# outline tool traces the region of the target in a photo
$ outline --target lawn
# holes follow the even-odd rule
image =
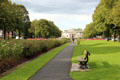
[[[6,76],[1,79],[0,80],[27,80],[33,75],[41,68],[47,63],[61,51],[70,44],[68,43],[66,44],[65,44],[48,52],[45,54],[44,54],[36,59],[31,61],[31,62],[28,63],[22,66],[10,74]]]
[[[104,41],[96,40],[84,40],[86,41],[82,41],[81,40],[80,45],[76,45],[74,51],[73,57],[72,59],[72,63],[78,63],[77,58],[79,56],[83,56],[83,52],[86,48],[91,54],[89,62],[90,70],[91,71],[81,72],[71,72],[70,75],[73,79],[74,80],[120,80],[120,43],[118,42],[111,42],[113,41],[108,42],[103,40]]]

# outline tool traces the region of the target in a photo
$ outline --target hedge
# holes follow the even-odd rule
[[[5,72],[5,70],[10,68],[14,66],[18,63],[22,61],[19,60],[26,59],[30,59],[51,49],[61,45],[67,42],[67,40],[63,39],[62,40],[58,40],[54,39],[54,40],[52,39],[48,39],[50,40],[11,40],[7,41],[3,40],[0,40],[0,73]]]

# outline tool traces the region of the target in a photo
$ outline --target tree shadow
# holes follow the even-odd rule
[[[120,47],[114,46],[108,46],[96,47],[92,45],[93,46],[89,45],[83,45],[85,46],[81,46],[80,49],[86,50],[85,49],[91,53],[96,54],[107,54],[116,53],[120,52]],[[99,44],[94,44],[97,45]]]
[[[102,58],[108,57],[106,56],[110,54],[110,56],[112,56],[111,54],[115,55],[115,56],[120,55],[120,47],[116,45],[115,47],[114,44],[104,43],[100,42],[102,43],[97,43],[91,44],[93,43],[89,44],[85,43],[86,44],[81,44],[75,48],[74,57],[74,58],[73,62],[77,62],[77,59],[74,59],[78,57],[76,56],[83,56],[83,53],[85,49],[91,53],[91,55],[95,55],[92,57],[96,57],[97,55],[98,60],[97,58],[98,62],[97,61],[91,62],[94,60],[90,60],[88,63],[88,64],[90,67],[90,71],[86,72],[77,72],[73,73],[75,77],[76,75],[77,77],[77,79],[75,80],[83,80],[81,79],[86,80],[120,80],[120,65],[118,64],[111,63],[107,62],[107,61],[105,58],[106,61],[100,61],[101,58],[99,58],[99,53],[101,55],[100,57],[104,57]],[[115,59],[117,58],[113,57],[113,59]]]
[[[88,46],[92,47],[102,45],[105,43],[96,43],[94,44],[88,44],[90,45],[86,44],[82,45],[83,46]]]
[[[120,80],[120,75],[119,77],[120,71],[120,65],[115,64],[111,64],[107,62],[103,61],[105,62],[101,62],[101,64],[99,64],[95,62],[90,62],[89,64],[91,68],[91,73],[90,71],[91,75],[92,79],[93,77],[93,80],[97,79],[98,77],[98,80]],[[95,77],[96,75],[96,78]],[[96,79],[94,79],[94,78],[95,78]]]
[[[110,68],[115,70],[116,69],[120,69],[120,65],[111,64],[107,62],[104,61],[99,63],[95,62],[89,62],[89,67],[90,65],[91,69],[109,69]]]
[[[111,64],[107,62],[103,61],[105,62],[101,62],[101,64],[100,64],[96,62],[89,62],[90,70],[85,72],[73,72],[72,74],[74,78],[74,79],[79,80],[120,80],[120,74],[119,76],[120,72],[120,65]]]
[[[109,46],[109,43],[107,46],[103,46],[107,44],[103,43],[96,43],[94,44],[86,44],[82,45],[82,44],[78,46],[75,47],[73,57],[74,59],[71,61],[75,62],[79,62],[77,61],[77,57],[80,56],[84,56],[84,54],[83,54],[85,49],[89,52],[90,52],[91,55],[97,55],[102,54],[103,56],[103,57],[108,54],[119,55],[120,53],[120,47],[114,46]],[[102,45],[102,46],[101,47],[101,45]],[[76,58],[76,59],[75,59],[75,58]]]

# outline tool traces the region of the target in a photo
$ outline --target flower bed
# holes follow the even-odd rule
[[[45,52],[51,49],[61,45],[67,42],[67,40],[9,40],[11,41],[0,40],[0,73],[4,72],[9,69],[18,64],[22,63],[22,62],[32,58],[43,53],[44,52]]]
[[[89,40],[106,40],[104,39],[86,39]]]
[[[41,38],[29,38],[26,40],[45,40],[47,39]]]

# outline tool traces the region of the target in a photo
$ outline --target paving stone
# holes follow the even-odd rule
[[[81,69],[79,64],[77,63],[73,63],[71,68],[71,72],[77,72],[81,71],[82,72],[91,70],[89,69]]]

